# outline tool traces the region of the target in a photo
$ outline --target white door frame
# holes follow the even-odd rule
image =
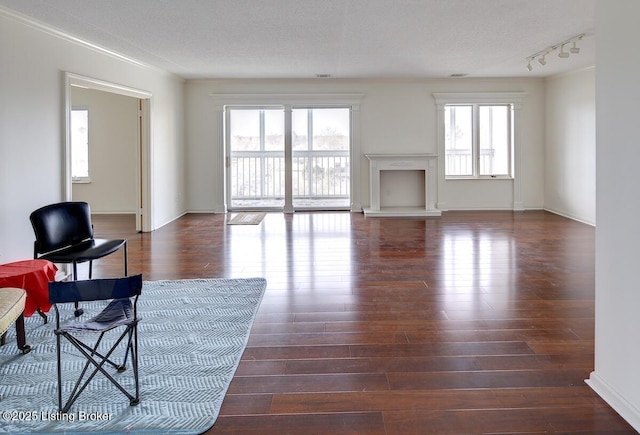
[[[136,182],[135,188],[137,197],[136,224],[136,231],[148,232],[152,230],[151,201],[152,191],[150,158],[151,154],[151,142],[150,138],[151,126],[151,103],[152,93],[76,74],[65,72],[64,76],[65,106],[65,139],[63,164],[64,196],[67,201],[72,200],[71,148],[71,129],[70,122],[72,105],[71,96],[71,88],[75,86],[89,89],[102,91],[136,98],[140,100],[139,127],[139,146],[137,147]]]
[[[218,175],[215,188],[213,190],[215,204],[214,213],[227,213],[226,173],[228,169],[229,161],[225,146],[225,113],[228,107],[237,106],[283,106],[290,116],[292,108],[299,106],[328,107],[351,107],[351,113],[350,164],[351,162],[350,184],[351,212],[358,212],[363,211],[360,199],[360,168],[362,157],[360,150],[360,106],[363,94],[352,93],[300,94],[224,94],[214,93],[209,95],[214,99],[216,117],[215,122],[217,133],[214,139],[217,153],[216,171]],[[285,205],[285,212],[293,212],[293,208],[289,211]]]

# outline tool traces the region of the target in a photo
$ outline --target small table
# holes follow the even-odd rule
[[[49,302],[49,296],[48,283],[55,280],[56,273],[58,269],[52,262],[45,260],[35,259],[15,262],[0,265],[0,288],[7,287],[21,288],[26,290],[27,294],[24,316],[29,317],[33,315],[36,311],[47,320],[44,314],[49,311],[52,305]]]

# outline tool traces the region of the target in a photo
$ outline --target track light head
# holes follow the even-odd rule
[[[558,53],[558,57],[563,58],[568,58],[570,54],[569,53],[564,51],[564,43],[561,47],[561,50],[559,54]]]
[[[545,57],[546,59],[546,54],[543,55],[543,56],[538,59],[538,61],[542,66],[546,65],[546,62],[547,64]]]
[[[531,64],[531,60],[529,58],[528,63],[526,67],[528,71],[532,71],[533,68]]]
[[[579,49],[576,45],[576,41],[574,41],[572,46],[569,51],[574,54],[576,54],[580,52],[580,47]]]

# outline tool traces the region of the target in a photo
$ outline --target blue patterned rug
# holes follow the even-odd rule
[[[138,303],[138,312],[142,320],[139,326],[139,356],[141,403],[137,406],[129,406],[129,400],[99,373],[67,414],[59,414],[57,405],[56,345],[53,330],[55,322],[52,309],[46,326],[37,315],[26,319],[27,341],[33,348],[29,354],[21,355],[15,345],[15,328],[10,328],[6,346],[0,346],[0,433],[159,433],[196,434],[207,430],[214,424],[226,392],[245,348],[251,327],[266,287],[266,281],[261,278],[242,279],[209,279],[145,282]],[[70,345],[64,342],[63,369],[64,374],[80,371],[83,360],[73,356]],[[86,319],[101,309],[101,302],[83,303]],[[65,322],[73,321],[73,307],[69,303],[64,312]],[[128,377],[132,384],[131,369],[117,377]]]

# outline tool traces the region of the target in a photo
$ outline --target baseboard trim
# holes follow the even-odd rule
[[[586,224],[594,227],[596,226],[594,222],[590,222],[572,215],[553,209],[549,208],[544,208],[544,210],[572,220]]]
[[[624,419],[635,429],[640,432],[640,411],[623,397],[616,392],[607,382],[594,371],[590,375],[589,379],[585,379],[585,383],[590,387],[606,402]]]
[[[522,211],[531,210],[529,209],[515,210],[510,207],[462,207],[452,206],[454,207],[449,206],[445,209],[441,209],[438,203],[438,210],[443,211],[441,212],[448,211],[514,211],[518,212]]]
[[[226,213],[224,212],[220,212],[213,210],[189,210],[185,213],[188,214],[213,214]]]
[[[173,222],[189,213],[185,211],[175,217],[170,219],[166,221],[160,225],[156,226],[152,231],[154,231],[164,226],[169,224],[169,223]]]

